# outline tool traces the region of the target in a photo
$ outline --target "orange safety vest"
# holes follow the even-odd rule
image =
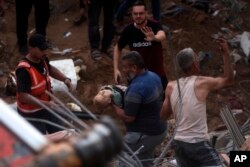
[[[22,61],[20,61],[17,67],[17,69],[20,68],[25,68],[29,73],[29,74],[31,81],[31,95],[39,99],[40,100],[46,101],[50,101],[50,97],[44,92],[47,90],[51,92],[51,83],[49,75],[49,69],[47,63],[44,61],[45,66],[46,70],[46,76],[44,76],[26,61],[24,60]],[[17,93],[17,106],[20,111],[27,113],[32,113],[42,109],[42,107],[35,106],[27,103],[22,103],[20,100],[20,96],[18,92]]]

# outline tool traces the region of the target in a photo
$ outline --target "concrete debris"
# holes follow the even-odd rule
[[[84,63],[82,59],[76,59],[78,60],[74,60],[74,65],[76,66],[80,66],[84,64]]]
[[[13,71],[11,72],[10,72],[8,76],[4,87],[5,87],[5,94],[11,96],[15,96],[16,94],[17,83],[16,82],[15,72]]]
[[[231,136],[227,130],[223,130],[225,131],[214,131],[209,133],[210,139],[211,142],[213,138],[215,138],[214,147],[217,151],[222,152],[229,154],[230,151],[236,150],[235,145],[231,137]],[[240,130],[244,136],[245,139],[247,139],[250,134],[250,119],[248,119],[240,128]],[[241,147],[241,150],[244,145],[244,143]],[[243,142],[246,143],[246,142],[247,141]]]
[[[71,102],[72,103],[67,103],[66,106],[72,111],[82,112],[82,109],[80,108],[81,107],[76,104]]]
[[[212,15],[213,17],[217,16],[220,12],[222,10],[217,10],[215,11],[214,11]]]
[[[243,32],[243,35],[242,33],[240,44],[242,49],[246,56],[247,56],[248,60],[250,59],[250,33],[248,32]]]
[[[236,34],[236,36],[232,38],[227,40],[230,46],[236,48],[238,48],[240,46],[241,36],[239,33],[237,36]]]
[[[65,32],[63,37],[66,38],[70,36],[71,35],[73,34],[70,32]]]
[[[65,22],[69,22],[69,19],[67,18],[64,19]]]
[[[62,60],[58,60],[50,61],[50,64],[54,66],[60,70],[62,72],[69,78],[71,79],[71,82],[73,86],[73,90],[75,90],[77,85],[77,78],[73,61],[72,59],[64,59]],[[59,81],[52,78],[51,77],[52,87],[53,92],[59,92],[66,89],[67,91],[67,88],[64,83]]]
[[[80,52],[80,50],[73,50],[72,48],[68,48],[61,51],[57,48],[53,48],[51,52],[52,54],[57,55],[65,56],[66,55],[75,54]]]
[[[240,114],[244,112],[243,111],[242,109],[233,109],[231,110],[234,115]]]
[[[240,60],[243,58],[238,54],[236,49],[234,49],[230,54],[230,55],[232,58],[233,64],[235,64]]]
[[[80,79],[79,72],[81,71],[81,67],[79,66],[75,66],[75,70],[77,78],[77,81],[81,80]]]
[[[36,29],[34,28],[30,30],[28,34],[30,35],[34,33]]]

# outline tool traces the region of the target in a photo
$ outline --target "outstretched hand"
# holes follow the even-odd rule
[[[150,42],[155,40],[155,35],[151,27],[146,26],[142,28],[141,29],[141,30],[144,34],[146,37],[145,39],[144,37],[145,40]]]

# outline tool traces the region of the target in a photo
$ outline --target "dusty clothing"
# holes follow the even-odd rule
[[[206,102],[198,100],[195,93],[194,87],[197,76],[191,76],[179,79],[180,89],[182,100],[182,111],[180,112],[179,94],[178,89],[177,82],[174,87],[170,99],[173,113],[174,112],[176,119],[179,119],[177,130],[174,140],[175,149],[178,166],[182,167],[186,167],[215,166],[221,166],[220,160],[216,151],[212,148],[208,142],[208,137],[207,133],[208,129],[207,127],[206,108]]]
[[[175,137],[176,140],[180,140],[181,141],[190,143],[194,143],[206,140],[208,139],[207,133],[208,129],[207,128],[206,107],[206,102],[204,101],[199,101],[196,96],[194,90],[194,83],[197,77],[198,76],[190,76],[192,77],[188,77],[179,79],[181,93],[182,95],[182,99],[183,105],[182,109],[181,116],[178,116],[179,110],[180,112],[179,106],[180,106],[178,102],[179,98],[179,96],[177,84],[175,85],[170,99],[172,108],[172,110],[178,118],[180,118],[177,131]]]
[[[136,28],[134,24],[129,24],[123,31],[118,42],[118,46],[119,50],[121,50],[127,45],[129,46],[130,50],[134,51],[138,51],[143,58],[147,69],[159,75],[161,79],[163,80],[163,76],[165,79],[164,84],[162,80],[163,87],[164,89],[168,81],[167,80],[166,75],[164,70],[164,66],[162,46],[161,42],[158,42],[154,41],[150,42],[145,40],[145,36],[141,30],[137,28]],[[151,27],[155,35],[159,30],[162,30],[162,26],[157,22],[151,21],[149,19],[146,26]]]

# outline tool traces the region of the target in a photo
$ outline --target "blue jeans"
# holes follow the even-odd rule
[[[140,150],[138,154],[137,155],[143,166],[144,167],[148,167],[153,166],[153,162],[154,158],[153,153],[156,146],[162,143],[165,138],[167,131],[166,129],[162,134],[158,135],[153,135],[155,136],[150,135],[146,135],[142,133],[138,132],[127,132],[127,133],[124,138],[124,141],[134,152],[138,150],[139,148]],[[126,167],[126,164],[122,163],[119,163],[119,167]],[[130,154],[126,149],[125,151],[129,154]],[[143,146],[144,146],[141,150],[140,148]]]
[[[176,140],[173,141],[174,144],[176,157],[177,163],[179,167],[206,167],[204,166],[222,167],[220,159],[217,153],[214,148],[212,148],[208,142],[209,141],[204,141],[196,143],[188,143]]]
[[[122,21],[124,16],[128,10],[137,0],[123,0],[118,9],[116,13],[116,20],[118,21]],[[160,20],[160,0],[151,0],[151,4],[152,10],[153,18],[158,21]]]
[[[103,34],[101,49],[102,52],[106,52],[109,47],[110,47],[112,40],[114,36],[115,29],[113,23],[114,14],[114,10],[116,2],[116,0],[91,0],[91,3],[89,4],[88,13],[88,35],[91,49],[99,49],[99,48],[101,37],[99,30],[99,21],[101,13],[102,8],[103,10],[104,17],[103,30]]]

